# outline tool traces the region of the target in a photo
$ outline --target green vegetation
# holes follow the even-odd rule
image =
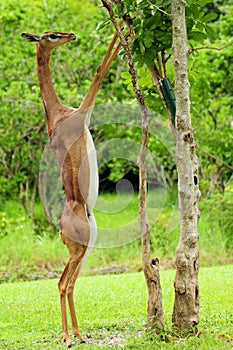
[[[174,270],[161,271],[161,278],[166,329],[162,337],[152,337],[144,332],[144,324],[146,316],[146,291],[143,273],[85,277],[79,279],[76,286],[75,297],[80,328],[87,343],[79,346],[80,349],[99,349],[103,347],[107,349],[120,349],[123,345],[128,349],[183,349],[192,350],[201,348],[206,350],[213,349],[223,350],[232,349],[233,341],[233,296],[232,292],[233,284],[232,277],[233,265],[218,267],[200,269],[201,311],[201,321],[199,327],[200,337],[179,338],[171,331],[171,318],[173,299],[172,283],[174,276]],[[61,340],[60,309],[56,281],[39,281],[9,284],[1,284],[0,289],[0,348],[13,350],[24,349],[63,349],[64,345]]]
[[[57,92],[63,103],[74,107],[79,105],[89,86],[94,73],[100,63],[114,29],[109,24],[102,29],[96,30],[99,23],[108,18],[103,8],[99,8],[100,3],[91,1],[53,0],[43,1],[22,1],[11,0],[0,2],[1,33],[0,42],[2,50],[0,90],[1,89],[0,139],[0,195],[4,201],[13,197],[22,202],[28,215],[33,216],[34,200],[38,193],[38,172],[42,151],[47,141],[46,130],[36,71],[35,47],[24,42],[21,37],[21,32],[42,32],[49,29],[72,31],[78,35],[78,40],[56,50],[51,60],[53,81]],[[190,64],[189,77],[191,85],[192,121],[196,135],[198,155],[200,160],[201,190],[204,195],[211,196],[215,191],[223,194],[232,174],[232,90],[232,79],[231,68],[232,64],[231,45],[220,51],[209,49],[192,52],[189,59]],[[188,28],[191,36],[190,43],[192,47],[208,46],[220,48],[230,43],[232,30],[232,5],[223,0],[206,4],[206,0],[187,1]],[[138,24],[137,39],[134,44],[140,86],[150,107],[161,115],[165,115],[158,93],[152,84],[150,76],[143,66],[139,66],[151,60],[150,53],[154,46],[154,31],[158,32],[159,39],[169,42],[170,28],[165,19],[162,28],[151,26],[150,13],[146,12],[147,1],[141,1],[139,11],[145,11],[145,21]],[[104,81],[98,96],[97,103],[118,102],[132,102],[133,98],[124,61],[120,55],[113,63]],[[173,159],[167,149],[152,137],[149,141],[149,149],[156,157],[159,166],[163,166],[167,183],[170,187],[176,183],[177,178]],[[123,128],[114,124],[92,130],[98,144],[112,138],[132,139],[139,138],[140,128],[137,132],[131,127]],[[112,182],[103,188],[108,191],[111,185],[119,180],[119,175],[131,172],[137,173],[137,167],[124,160],[112,159],[100,169],[101,178],[109,177]],[[167,75],[173,82],[173,70],[170,58],[167,67]],[[125,1],[126,11],[131,10],[131,2]],[[146,61],[142,63],[142,55],[147,52]],[[151,124],[159,122],[154,116]],[[160,43],[156,50],[162,49]],[[162,2],[158,1],[158,6],[162,6]],[[164,16],[159,11],[157,16]],[[29,22],[32,12],[34,16]],[[146,36],[141,30],[146,30]],[[216,12],[218,17],[211,12]]]
[[[158,177],[152,191],[148,214],[152,226],[151,235],[152,256],[160,258],[166,330],[161,339],[143,333],[146,316],[146,289],[141,270],[141,252],[140,231],[137,220],[137,193],[135,189],[132,198],[123,193],[118,197],[115,193],[115,184],[123,177],[131,179],[138,174],[136,163],[120,157],[108,158],[100,169],[102,207],[115,208],[113,214],[96,209],[95,213],[100,233],[100,240],[87,261],[82,277],[78,281],[76,291],[77,306],[81,329],[88,343],[79,348],[120,348],[123,344],[128,349],[222,349],[231,349],[233,336],[232,265],[225,265],[233,262],[233,190],[232,169],[233,150],[232,46],[233,6],[227,1],[187,0],[188,29],[191,48],[205,46],[225,49],[219,51],[210,49],[192,51],[189,58],[189,78],[191,85],[191,109],[200,166],[200,185],[202,196],[199,206],[202,214],[199,222],[200,264],[200,289],[201,309],[200,338],[178,338],[171,332],[171,316],[173,301],[173,270],[166,270],[174,267],[175,251],[179,237],[178,214],[176,207],[176,186],[177,176],[174,160],[169,149],[151,133],[149,141],[149,151],[157,162],[156,169]],[[35,47],[24,42],[21,37],[22,32],[41,33],[48,30],[71,31],[78,35],[78,40],[56,50],[51,61],[53,79],[55,88],[63,103],[74,107],[78,106],[89,88],[91,80],[104,54],[113,32],[111,25],[97,26],[107,19],[107,14],[100,6],[100,1],[46,0],[2,0],[0,6],[1,79],[0,154],[0,293],[0,349],[62,349],[59,300],[55,280],[21,282],[27,280],[57,278],[63,269],[67,258],[67,250],[60,240],[59,229],[51,225],[46,218],[38,192],[39,168],[43,149],[48,139],[36,72]],[[154,35],[155,29],[161,41],[169,41],[170,26],[153,26],[150,22],[151,11],[147,12],[148,1],[137,2],[145,13],[145,21],[137,24],[137,39],[134,44],[140,87],[146,96],[146,101],[154,113],[151,119],[151,130],[164,124],[169,128],[159,95],[143,65],[151,65],[151,49],[155,39]],[[122,53],[113,63],[103,83],[97,99],[98,104],[130,102],[132,107],[133,94]],[[139,142],[141,129],[133,124],[119,123],[114,123],[96,126],[92,131],[97,146],[115,138]],[[126,240],[105,240],[104,231],[106,227],[116,228],[125,227]],[[169,77],[173,83],[172,57],[168,62],[167,71]],[[114,276],[89,276],[95,274],[129,272]],[[161,211],[156,202],[163,203],[163,188],[166,188],[166,199]],[[139,10],[131,8],[131,1],[124,1],[127,11]],[[154,1],[159,6],[166,6],[170,2]],[[162,13],[157,12],[157,17],[165,17]],[[161,47],[156,47],[156,52],[160,52]],[[164,172],[164,179],[160,172],[161,168]],[[143,34],[140,29],[149,30]]]
[[[1,214],[0,263],[0,282],[44,278],[52,278],[61,273],[67,258],[67,249],[62,243],[58,234],[60,230],[48,224],[41,204],[37,203],[35,207],[36,214],[35,219],[41,221],[41,232],[31,219],[26,216],[22,207],[19,203],[7,201],[5,209],[7,211]],[[137,220],[137,195],[135,194],[128,199],[129,205],[114,214],[104,213],[97,210],[95,214],[101,239],[103,233],[101,228],[108,227],[117,228],[130,224],[126,228],[126,232],[134,232],[134,239],[130,240],[130,236],[123,236],[128,240],[121,247],[115,247],[110,241],[105,249],[107,243],[100,239],[99,243],[88,259],[84,271],[85,275],[108,272],[141,271],[141,249],[140,230]],[[232,262],[232,244],[229,231],[225,232],[221,230],[220,222],[223,202],[218,198],[215,206],[209,201],[201,202],[203,212],[199,224],[200,262],[202,266],[210,266]],[[150,208],[148,213],[152,227],[152,255],[161,258],[161,268],[169,268],[174,267],[175,250],[179,239],[179,226],[170,232],[166,228],[176,199],[174,194],[167,196],[163,210],[159,214],[155,222],[154,218],[157,212],[155,208]],[[119,197],[113,194],[104,194],[100,196],[110,208],[113,202],[121,208],[126,201],[126,194]],[[228,214],[223,217],[230,220],[230,210]],[[152,196],[156,198],[156,191]]]
[[[2,57],[1,64],[0,167],[0,278],[2,282],[55,276],[61,272],[67,257],[67,252],[58,235],[58,229],[49,224],[39,199],[38,189],[39,165],[43,149],[47,141],[47,136],[43,109],[38,84],[35,57],[35,47],[24,42],[21,37],[22,32],[42,32],[49,29],[72,31],[78,34],[78,40],[58,49],[53,55],[51,64],[53,80],[58,94],[67,105],[78,106],[88,88],[93,75],[102,58],[113,31],[110,25],[96,31],[98,23],[107,19],[107,13],[98,7],[98,3],[91,1],[23,1],[10,0],[1,2],[0,8]],[[190,56],[190,68],[189,75],[191,84],[192,116],[200,162],[200,184],[202,195],[200,206],[202,214],[199,224],[201,259],[202,266],[230,263],[232,260],[233,238],[232,215],[232,199],[233,185],[231,177],[232,171],[232,86],[230,70],[232,61],[231,46],[220,51],[206,50],[194,51]],[[162,268],[174,267],[175,247],[179,238],[175,206],[176,194],[171,194],[176,184],[177,176],[173,159],[168,148],[154,136],[150,134],[149,145],[150,154],[156,159],[158,176],[156,193],[160,193],[165,184],[159,170],[163,169],[169,194],[163,210],[160,214],[155,210],[156,206],[149,208],[148,214],[152,221],[152,255],[160,257]],[[120,247],[104,249],[95,248],[87,263],[85,273],[93,274],[103,269],[137,271],[141,269],[141,256],[140,235],[137,220],[137,196],[135,191],[133,198],[125,208],[114,214],[104,213],[96,209],[96,216],[99,227],[119,227],[133,221],[128,233],[135,235]],[[232,19],[231,12],[232,6],[225,1],[205,5],[206,1],[188,2],[189,31],[195,26],[209,37],[205,40],[200,33],[190,40],[194,46],[204,45],[222,47],[231,40]],[[128,81],[124,60],[119,57],[113,64],[105,79],[98,96],[98,103],[132,101],[131,87]],[[114,192],[116,183],[124,176],[137,175],[138,170],[135,162],[131,162],[116,156],[106,160],[100,170],[100,191]],[[138,142],[140,138],[140,128],[123,123],[115,124],[109,123],[95,127],[93,134],[97,145],[116,138]],[[159,123],[168,126],[159,98],[144,67],[139,68],[140,61],[137,66],[140,86],[146,95],[149,106],[157,112],[151,121],[151,130],[157,129]],[[142,46],[139,39],[134,45],[139,62],[144,45],[148,50],[154,39],[149,31]],[[104,193],[107,206],[115,201],[116,195]],[[168,76],[173,79],[172,65],[168,64]],[[209,11],[214,11],[219,15],[215,20],[213,15],[208,15]],[[166,229],[172,215],[171,230]],[[125,2],[127,10],[131,11],[130,2]],[[145,21],[144,26],[149,26],[150,22]],[[157,30],[169,30],[164,27]],[[198,13],[198,6],[203,6]],[[142,24],[138,23],[138,31]],[[160,112],[159,122],[157,116]]]

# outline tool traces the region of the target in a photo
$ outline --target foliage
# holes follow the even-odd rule
[[[26,220],[24,216],[17,218],[12,218],[14,217],[9,218],[7,217],[6,212],[0,212],[0,224],[1,222],[0,229],[0,239],[12,233],[15,229],[19,228],[23,228],[22,222],[23,224]]]
[[[200,160],[201,188],[204,195],[210,195],[216,187],[223,192],[232,172],[232,116],[231,69],[232,63],[231,46],[227,47],[227,43],[231,40],[232,18],[232,5],[227,4],[223,1],[217,2],[197,1],[187,1],[186,12],[186,17],[189,45],[193,50],[189,57],[189,77],[191,85],[191,102],[192,121],[196,134],[198,152]],[[155,87],[151,79],[151,75],[147,68],[153,69],[159,81],[162,77],[167,76],[173,81],[173,67],[170,63],[172,54],[171,48],[172,38],[172,33],[170,13],[170,1],[166,2],[144,0],[139,2],[135,1],[128,1],[118,2],[114,11],[120,16],[124,16],[132,27],[135,33],[132,49],[137,66],[140,87],[146,97],[146,102],[150,108],[157,111],[161,114],[166,114],[157,89],[159,85]],[[123,72],[122,77],[129,91],[132,92],[131,80],[128,72]],[[166,156],[161,158],[161,163],[167,162],[170,173],[174,163],[172,158]],[[195,48],[202,45],[219,48],[226,46],[222,51],[208,49],[195,51]]]
[[[196,131],[197,144],[200,162],[201,182],[200,184],[203,195],[211,195],[215,189],[223,193],[231,177],[233,168],[232,163],[233,155],[232,151],[233,147],[232,126],[233,100],[231,89],[232,83],[232,76],[231,72],[232,62],[232,47],[229,46],[220,51],[208,49],[195,52],[190,56],[190,70],[189,74],[191,85],[191,91],[193,120],[193,124]],[[214,24],[218,38],[215,42],[206,42],[207,45],[222,48],[230,42],[233,23],[231,13],[233,7],[231,6],[220,7],[221,13],[219,20]]]
[[[24,205],[28,215],[33,215],[33,203],[37,194],[39,164],[43,148],[48,140],[47,136],[43,109],[38,85],[35,58],[35,47],[23,41],[20,32],[42,32],[49,29],[72,31],[78,33],[78,40],[55,51],[51,61],[52,75],[56,90],[63,103],[77,107],[85,94],[95,71],[101,61],[113,31],[112,26],[97,25],[106,19],[106,12],[100,10],[97,2],[81,1],[20,1],[1,1],[0,24],[2,55],[0,66],[1,73],[0,160],[0,178],[1,198],[18,197]],[[232,76],[230,72],[232,64],[231,46],[219,52],[211,50],[194,51],[190,56],[190,69],[189,74],[191,85],[192,113],[199,155],[201,160],[200,169],[202,177],[201,185],[203,194],[211,195],[215,186],[223,191],[229,179],[232,169],[226,166],[231,164],[232,156],[232,129],[230,116],[232,115]],[[163,12],[169,13],[170,2],[152,1],[143,0],[139,2],[133,1],[124,1],[117,5],[118,15],[127,15],[132,22],[135,32],[135,39],[133,43],[133,50],[137,65],[140,87],[145,95],[148,106],[161,115],[165,115],[161,101],[147,68],[155,64],[160,67],[161,73],[166,74],[173,80],[171,60],[171,18]],[[210,3],[204,0],[187,1],[187,19],[190,47],[209,44],[221,47],[231,39],[232,20],[231,13],[232,6],[223,1],[216,3]],[[100,91],[97,102],[120,101],[131,102],[133,98],[128,72],[124,72],[124,56],[114,61]],[[108,189],[124,174],[137,174],[137,168],[131,163],[115,158],[104,165],[100,171],[101,180],[108,176],[108,182],[100,181],[104,189]],[[163,166],[167,183],[172,186],[177,177],[172,156],[163,145],[151,136],[149,142],[150,152],[155,155],[159,165]],[[97,143],[113,138],[138,139],[140,130],[113,125],[106,125],[92,130]],[[162,57],[167,60],[164,68]],[[152,124],[156,124],[156,120],[151,120]],[[29,22],[32,12],[34,16]]]
[[[51,59],[52,75],[56,90],[63,103],[77,107],[86,92],[95,71],[101,61],[113,31],[112,26],[99,26],[99,30],[95,30],[98,24],[106,19],[106,13],[98,8],[99,2],[66,0],[30,1],[3,0],[0,5],[0,22],[2,59],[0,63],[1,79],[0,153],[1,235],[1,262],[3,279],[27,278],[29,272],[33,278],[41,272],[41,266],[48,266],[50,262],[56,266],[56,270],[61,271],[61,266],[66,259],[66,253],[58,238],[51,239],[57,231],[48,224],[40,204],[30,205],[36,198],[34,191],[38,184],[38,171],[42,150],[48,139],[36,72],[35,47],[23,41],[20,32],[42,32],[50,29],[70,31],[78,33],[78,40],[56,50]],[[192,123],[195,129],[200,165],[203,216],[200,221],[200,229],[201,263],[205,265],[225,262],[229,260],[232,239],[231,210],[232,203],[231,186],[229,180],[232,174],[232,45],[220,51],[208,49],[191,52],[189,59],[189,73],[191,96]],[[138,19],[133,19],[136,31],[136,41],[133,45],[134,54],[138,62],[137,69],[141,89],[146,96],[146,101],[152,111],[165,116],[160,97],[152,81],[148,68],[151,63],[152,48],[160,55],[166,47],[166,74],[174,81],[169,48],[171,30],[169,16],[156,9],[156,5],[169,12],[170,1],[150,1],[151,5],[146,7],[147,1],[138,2],[124,1],[124,8],[118,7],[119,14],[126,11],[132,18],[135,13]],[[232,40],[232,6],[226,1],[211,2],[203,1],[188,1],[187,14],[190,47],[205,46],[223,47]],[[128,72],[125,73],[124,56],[114,61],[99,93],[98,103],[104,103],[109,101],[132,102],[133,97]],[[131,245],[106,251],[102,250],[94,251],[87,263],[88,273],[92,272],[96,265],[123,264],[132,269],[140,268],[139,241]],[[152,242],[153,253],[163,255],[165,263],[173,260],[177,237],[176,230],[171,233],[166,232],[165,222],[170,216],[170,209],[163,213],[158,223],[153,229]],[[137,174],[135,163],[115,158],[101,168],[101,186],[108,191],[123,176]],[[115,138],[138,141],[140,137],[140,128],[115,123],[93,128],[96,145]],[[167,183],[172,188],[177,178],[173,157],[167,148],[154,135],[150,135],[149,150],[164,169]],[[18,214],[19,203],[13,202],[10,215],[7,208],[10,198],[16,198],[24,203],[27,198],[26,209],[31,218],[26,218],[21,206]],[[98,221],[102,223],[110,216],[97,213]],[[151,128],[158,127],[158,120],[153,116]],[[162,20],[163,24],[159,29],[155,18]],[[165,118],[161,117],[159,123],[167,123]],[[105,176],[108,176],[108,182],[103,185]],[[213,15],[208,11],[215,11],[219,17]],[[10,277],[5,273],[10,269]],[[151,23],[150,18],[154,18],[155,22]],[[158,64],[157,57],[153,63]],[[111,224],[115,225],[113,216]]]
[[[233,226],[232,219],[233,205],[232,201],[233,191],[233,181],[231,181],[225,188],[224,194],[216,190],[214,194],[210,198],[205,201],[205,206],[203,209],[210,222],[213,221],[211,229],[213,233],[215,231],[215,227],[214,223],[217,221],[220,229],[224,234],[226,242],[226,248],[232,246],[233,236]],[[217,219],[212,221],[214,217]]]
[[[135,32],[134,39],[132,46],[132,51],[134,54],[135,61],[138,62],[138,67],[145,65],[148,67],[153,67],[156,61],[157,55],[161,53],[168,54],[171,52],[172,44],[172,27],[170,11],[170,1],[154,1],[143,0],[139,2],[135,1],[123,1],[116,5],[115,13],[120,17],[125,17],[131,19],[130,23],[133,27]],[[201,12],[199,7],[210,1],[201,0],[187,1],[186,12],[188,37],[191,43],[201,42],[208,37],[215,37],[215,33],[211,26],[208,23],[216,19],[217,15],[214,11],[206,14],[202,9]]]
[[[232,313],[233,297],[231,292],[232,288],[232,265],[200,269],[200,286],[202,293],[202,298],[201,321],[199,325],[200,337],[180,338],[175,335],[171,328],[170,319],[173,298],[171,284],[174,278],[174,270],[161,271],[161,282],[163,290],[164,304],[164,317],[168,326],[161,337],[152,337],[150,333],[144,333],[144,320],[146,316],[146,292],[144,279],[142,273],[87,277],[78,279],[75,291],[75,298],[77,305],[79,327],[87,343],[78,347],[88,349],[119,349],[123,347],[130,349],[185,349],[189,350],[200,349],[206,350],[210,349],[227,350],[232,348]],[[24,348],[31,349],[44,349],[49,350],[64,349],[64,345],[61,340],[61,329],[59,299],[56,280],[49,281],[38,281],[0,285],[1,296],[0,305],[1,314],[0,335],[0,348],[16,350]]]
[[[47,223],[41,203],[35,203],[35,218],[40,221],[35,225],[30,218],[26,217],[21,204],[14,201],[6,201],[5,210],[0,217],[0,282],[56,277],[61,274],[66,262],[68,253],[58,234],[58,230]],[[98,204],[95,213],[97,224],[100,229],[99,237],[102,233],[101,228],[115,228],[122,227],[133,221],[129,228],[130,233],[135,233],[138,238],[117,247],[105,248],[96,247],[92,252],[87,261],[83,272],[86,276],[109,271],[141,271],[141,250],[140,229],[137,222],[137,194],[135,193],[127,198],[126,194],[107,194],[100,195],[100,203],[105,203],[108,212],[99,211]],[[228,199],[211,201],[211,198],[200,202],[200,207],[202,214],[199,223],[200,262],[202,266],[210,266],[232,262],[232,244],[231,215],[232,211],[231,204],[231,191],[229,187]],[[167,191],[163,210],[158,212],[158,205],[157,200],[162,194],[157,191],[150,193],[148,215],[151,226],[151,256],[160,258],[160,264],[162,269],[174,267],[175,251],[179,237],[178,210],[175,205],[177,194],[175,190],[171,193]],[[166,225],[170,220],[171,226]],[[224,223],[226,231],[222,228]]]
[[[231,166],[233,157],[232,148],[233,144],[232,131],[232,117],[233,108],[231,88],[232,80],[231,68],[232,64],[231,45],[219,51],[208,49],[195,52],[190,56],[190,70],[189,74],[191,86],[192,114],[193,114],[193,125],[196,131],[197,146],[200,162],[201,181],[200,186],[204,196],[206,195],[210,196],[215,189],[223,193],[227,185],[232,174],[233,167]],[[220,7],[219,20],[213,24],[216,32],[216,40],[209,40],[204,43],[208,46],[222,48],[231,41],[232,17],[231,15],[232,5]]]

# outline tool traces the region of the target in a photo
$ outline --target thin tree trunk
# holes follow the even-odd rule
[[[138,159],[140,183],[139,184],[139,196],[138,200],[139,220],[142,236],[142,264],[148,290],[148,308],[147,327],[156,330],[163,328],[162,294],[160,285],[159,266],[159,259],[151,259],[150,252],[150,229],[146,213],[147,182],[147,165],[146,161],[148,141],[149,115],[149,111],[145,103],[145,99],[140,90],[138,83],[137,76],[131,53],[130,45],[126,40],[115,18],[112,7],[109,1],[102,0],[103,5],[107,8],[112,22],[117,32],[125,52],[129,70],[135,95],[140,106],[142,119],[142,127],[141,146]]]
[[[174,282],[175,294],[175,299],[172,318],[174,325],[181,330],[189,330],[199,323],[199,292],[198,279],[199,261],[198,238],[198,232],[197,225],[199,216],[198,203],[200,195],[198,180],[198,164],[195,149],[194,133],[191,125],[190,114],[189,83],[188,79],[187,66],[188,51],[186,27],[185,16],[185,8],[186,2],[183,0],[171,0],[171,6],[173,29],[173,44],[174,56],[175,78],[176,104],[176,158],[178,174],[178,187],[180,218],[180,238],[176,252],[176,274]]]
[[[150,229],[147,217],[146,210],[147,188],[147,165],[146,161],[148,142],[149,113],[147,106],[142,103],[142,97],[140,100],[141,106],[142,124],[141,147],[138,158],[139,172],[139,177],[140,181],[139,186],[138,209],[139,215],[139,220],[142,236],[142,263],[143,269],[148,291],[148,303],[147,326],[158,332],[163,326],[162,294],[160,283],[159,262],[159,258],[151,259],[150,250]],[[133,81],[133,74],[132,76],[132,83]]]

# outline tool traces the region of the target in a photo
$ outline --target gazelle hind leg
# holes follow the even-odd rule
[[[67,291],[67,297],[71,316],[73,332],[74,336],[78,338],[82,343],[84,341],[83,340],[78,328],[78,324],[75,311],[73,293],[74,295],[74,288],[76,280],[80,273],[82,268],[92,249],[95,243],[97,234],[96,222],[94,216],[92,212],[90,212],[88,216],[88,219],[90,227],[90,238],[89,245],[86,249],[81,261],[72,277],[72,278],[69,283]]]
[[[73,294],[74,296],[74,289],[75,283],[80,272],[80,268],[81,264],[80,263],[76,270],[72,277],[72,278],[68,286],[67,293],[68,304],[69,306],[72,324],[73,332],[74,336],[78,338],[81,341],[79,342],[83,342],[83,340],[78,328],[78,324],[76,315],[75,311],[74,300]]]
[[[69,259],[62,274],[58,283],[58,287],[60,296],[60,302],[62,318],[62,336],[68,347],[70,347],[72,346],[72,342],[70,338],[69,338],[67,321],[66,304],[66,283],[68,275],[70,268],[70,259]]]
[[[75,275],[77,271],[85,253],[86,247],[68,239],[69,243],[65,242],[70,252],[70,256],[66,266],[62,274],[58,284],[62,317],[62,333],[64,341],[66,341],[67,347],[72,347],[72,341],[69,336],[68,331],[67,319],[66,306],[66,295],[68,298],[69,306],[71,311],[72,323],[75,322],[76,317],[75,314],[74,303],[70,300],[74,298],[72,294],[72,298],[67,296],[68,287],[71,282],[72,286],[72,279],[75,283],[77,277]],[[76,322],[77,325],[77,319]],[[81,340],[81,334],[80,337]]]

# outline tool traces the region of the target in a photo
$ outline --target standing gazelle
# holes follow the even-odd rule
[[[91,109],[94,105],[100,85],[110,65],[120,48],[120,44],[118,44],[113,52],[113,49],[117,39],[117,34],[114,35],[105,56],[94,77],[88,92],[78,109],[66,106],[61,103],[55,92],[51,78],[49,64],[51,53],[53,49],[77,38],[73,33],[52,32],[46,32],[40,35],[24,33],[22,35],[27,41],[36,43],[38,75],[43,102],[47,120],[48,129],[51,145],[61,171],[66,197],[65,204],[60,221],[60,233],[62,241],[67,247],[69,251],[69,258],[58,284],[60,296],[62,319],[62,324],[63,338],[69,348],[73,345],[68,333],[66,310],[66,298],[67,296],[71,316],[73,331],[74,335],[82,341],[82,337],[79,331],[75,312],[73,296],[74,285],[79,274],[80,268],[88,252],[95,242],[97,229],[92,210],[97,198],[98,188],[98,173],[96,155],[93,142],[88,126]]]

